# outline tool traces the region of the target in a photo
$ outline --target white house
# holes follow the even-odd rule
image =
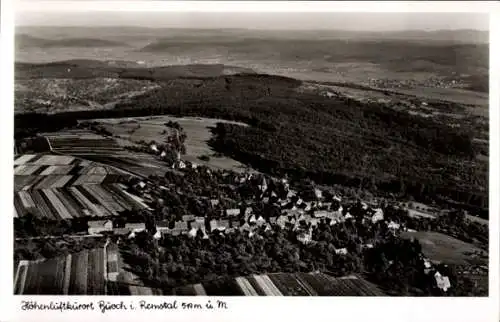
[[[88,234],[91,235],[98,234],[105,231],[109,231],[113,230],[113,224],[111,220],[101,220],[99,221],[89,221],[88,224]]]
[[[188,233],[188,236],[192,238],[196,237],[197,233],[198,230],[196,228],[192,228]]]
[[[214,231],[218,228],[218,224],[217,220],[214,219],[209,222],[210,231],[214,232],[212,231]]]
[[[154,238],[158,240],[159,238],[160,240],[162,236],[161,231],[157,230],[153,237]]]
[[[436,272],[434,276],[435,277],[438,288],[442,289],[445,293],[451,286],[448,276],[443,276],[438,272]]]
[[[376,209],[375,210],[375,214],[371,217],[372,223],[375,223],[384,219],[384,217],[382,209],[378,208]]]
[[[240,209],[236,208],[232,208],[234,209],[227,209],[226,211],[226,215],[229,216],[238,216],[240,213]]]
[[[239,229],[241,230],[239,231],[250,231],[251,229],[250,225],[247,223],[243,223],[245,224],[241,225]]]
[[[158,152],[158,148],[157,148],[156,144],[151,144],[150,146],[150,150],[156,152]]]
[[[393,230],[397,230],[400,229],[400,224],[396,223],[393,221],[392,221],[388,224],[388,228]]]
[[[328,216],[328,212],[323,210],[317,210],[319,211],[314,211],[314,217],[319,218],[323,218]]]
[[[319,223],[319,219],[313,218],[311,219],[309,220],[311,221],[309,221],[311,225],[311,227],[317,227]]]
[[[353,217],[349,212],[345,214],[347,215],[344,216],[345,219],[352,219]]]
[[[315,195],[317,199],[321,199],[322,197],[322,191],[318,189],[315,189]]]
[[[305,244],[310,243],[312,240],[312,231],[310,230],[306,232],[301,232],[301,233],[297,235],[297,240],[302,243]]]
[[[256,221],[256,223],[259,227],[260,226],[266,223],[266,220],[261,216],[259,216]]]
[[[145,223],[126,223],[125,226],[126,229],[130,229],[131,231],[136,233],[139,232],[146,230]]]
[[[287,221],[287,218],[286,217],[281,215],[282,216],[279,216],[276,220],[276,224],[282,228],[282,230],[285,226]]]
[[[339,249],[335,249],[335,253],[339,255],[347,255],[347,249],[345,248],[341,248]]]

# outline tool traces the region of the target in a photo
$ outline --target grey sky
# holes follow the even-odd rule
[[[179,28],[232,28],[265,29],[330,29],[379,31],[390,30],[434,30],[471,29],[488,30],[489,23],[487,14],[471,13],[343,13],[336,12],[324,13],[253,13],[177,12],[152,13],[148,12],[80,12],[76,9],[72,12],[51,12],[46,10],[42,12],[20,10],[16,11],[16,25],[84,26],[133,26]]]

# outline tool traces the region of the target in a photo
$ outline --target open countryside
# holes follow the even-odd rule
[[[192,30],[128,27],[121,29],[85,27],[21,27],[16,30],[14,165],[14,294],[26,295],[345,296],[488,296],[489,192],[488,32],[480,31],[349,32],[340,30],[286,31],[231,29]]]

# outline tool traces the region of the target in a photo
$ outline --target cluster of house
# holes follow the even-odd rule
[[[152,154],[159,155],[160,159],[164,160],[167,158],[167,154],[173,152],[170,152],[164,149],[160,149],[157,144],[153,143],[149,144],[149,149]],[[181,160],[179,151],[175,151],[176,156],[175,160],[172,164],[171,167],[174,169],[184,169],[188,166],[185,161]],[[192,163],[191,167],[196,167],[196,165]]]
[[[122,227],[116,227],[111,219],[107,220],[98,220],[88,221],[88,235],[97,235],[105,233],[110,233],[111,231],[114,235],[123,236],[127,236],[134,237],[136,233],[143,231],[146,229],[145,223],[127,223]]]
[[[424,265],[424,273],[428,275],[431,273],[434,278],[436,282],[437,287],[443,291],[446,292],[451,286],[451,284],[448,276],[446,276],[442,275],[439,271],[434,268],[432,262],[428,259],[422,256],[421,260],[423,261]]]
[[[184,234],[194,238],[201,232],[203,239],[208,239],[204,217],[197,217],[193,215],[183,215],[182,219],[173,223],[173,227],[166,221],[161,221],[156,223],[156,231],[153,237],[159,240],[165,234],[176,236]],[[88,221],[88,234],[93,235],[97,235],[105,233],[111,233],[117,236],[122,236],[130,238],[134,238],[137,233],[147,230],[145,223],[127,223],[122,227],[115,227],[112,220],[97,220],[97,221]]]
[[[403,80],[383,79],[369,79],[369,86],[387,88],[410,88],[423,85],[427,87],[444,88],[457,88],[464,87],[465,83],[461,80],[457,78],[449,80],[440,78],[433,77],[425,80],[426,81],[418,81],[410,79]]]
[[[234,181],[236,185],[251,181],[257,187],[261,194],[257,199],[266,204],[272,204],[277,211],[267,214],[255,213],[251,202],[240,204],[238,208],[223,208],[219,199],[211,199],[210,204],[218,214],[212,218],[184,215],[181,220],[174,223],[162,222],[157,222],[155,238],[161,238],[162,235],[167,234],[176,236],[183,235],[194,237],[200,234],[206,239],[213,233],[231,234],[237,230],[250,236],[258,235],[263,231],[271,231],[278,226],[282,229],[288,229],[296,232],[297,240],[302,243],[313,243],[313,231],[320,223],[333,226],[354,219],[350,212],[341,206],[342,199],[338,196],[324,198],[324,193],[319,189],[315,189],[309,194],[308,201],[303,200],[296,192],[291,189],[286,179],[268,182],[265,177],[257,177],[250,173],[242,174],[232,173],[230,180]],[[114,228],[111,221],[89,222],[89,235],[111,230],[114,234],[125,235],[133,238],[137,232],[145,229],[145,224],[128,224],[120,228]],[[375,224],[381,221],[385,223],[390,230],[394,232],[406,228],[395,222],[384,220],[384,211],[375,204],[361,203],[365,213],[362,223]],[[145,201],[153,202],[154,196],[159,195],[159,190],[167,188],[161,186],[157,187],[151,187],[142,181],[134,185]],[[280,193],[281,198],[276,194],[278,184],[286,193]],[[346,250],[337,250],[341,254],[345,254]],[[369,243],[364,247],[372,247]]]

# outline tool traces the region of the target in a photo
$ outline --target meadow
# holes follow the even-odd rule
[[[243,126],[248,126],[240,122],[233,122],[220,119],[216,119],[197,117],[154,116],[152,117],[120,118],[112,119],[97,119],[91,120],[103,126],[108,131],[114,135],[118,136],[122,145],[128,145],[142,141],[149,143],[150,142],[164,143],[171,130],[169,130],[164,124],[170,121],[179,123],[183,130],[187,136],[185,143],[186,147],[186,154],[182,156],[184,160],[198,164],[202,164],[219,169],[228,169],[238,171],[242,171],[245,167],[243,164],[228,157],[216,154],[212,147],[208,144],[212,137],[211,128],[215,127],[217,123],[228,123]],[[210,158],[207,160],[202,160],[203,155]]]
[[[435,232],[428,232],[421,231],[417,232],[402,232],[401,235],[405,238],[417,238],[422,246],[423,253],[431,260],[448,264],[467,265],[475,262],[471,254],[476,252],[483,253],[480,249],[471,244],[459,240],[450,236]],[[483,261],[483,265],[487,265],[487,260]]]

